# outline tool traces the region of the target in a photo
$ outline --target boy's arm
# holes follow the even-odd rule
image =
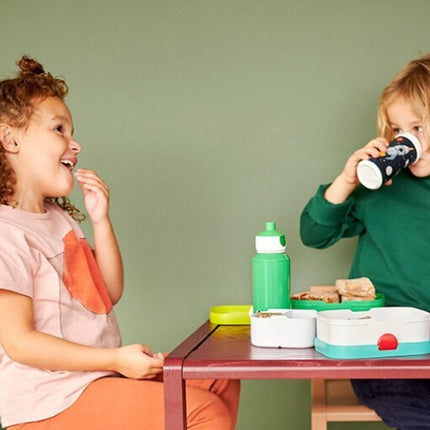
[[[321,185],[314,196],[305,207],[301,215],[300,222],[300,236],[303,243],[307,246],[320,249],[326,248],[332,245],[344,237],[352,237],[358,235],[363,231],[364,227],[363,223],[358,219],[355,196],[351,196],[344,202],[336,204],[332,203],[326,199],[325,194],[331,185]]]
[[[355,189],[359,183],[350,182],[346,179],[343,173],[337,177],[333,182],[326,190],[324,196],[327,201],[333,204],[340,204],[344,203],[348,199]]]
[[[83,371],[113,371],[118,372],[130,378],[139,379],[149,379],[153,378],[162,371],[163,359],[161,354],[152,354],[148,347],[143,345],[133,345],[117,348],[108,348],[87,346],[67,341],[58,337],[35,330],[33,323],[33,306],[32,299],[21,294],[5,290],[0,290],[0,343],[8,356],[13,360],[22,364],[42,369],[54,370]]]
[[[389,141],[383,138],[377,138],[370,141],[367,145],[353,153],[348,159],[341,174],[328,186],[319,188],[318,192],[305,207],[300,219],[300,233],[302,241],[305,245],[316,248],[327,248],[344,237],[351,237],[360,234],[364,228],[363,224],[354,214],[354,198],[351,197],[359,182],[356,172],[359,161],[374,157],[378,157],[380,153],[385,151]],[[390,185],[390,181],[385,185]]]

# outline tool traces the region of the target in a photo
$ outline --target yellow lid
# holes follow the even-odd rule
[[[250,318],[249,313],[252,305],[224,305],[222,306],[217,306],[211,307],[210,312],[210,322],[214,324],[225,325],[250,325]]]

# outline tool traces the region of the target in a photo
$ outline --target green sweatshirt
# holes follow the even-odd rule
[[[330,204],[323,196],[328,185],[320,186],[316,194],[306,206],[301,216],[300,232],[303,243],[308,246],[321,249],[329,247],[342,238],[347,237],[359,236],[357,247],[349,274],[350,278],[366,276],[374,283],[376,291],[385,295],[387,306],[410,306],[430,311],[430,177],[420,179],[403,172],[395,178],[391,186],[384,186],[374,192],[359,186],[347,201],[341,204]]]

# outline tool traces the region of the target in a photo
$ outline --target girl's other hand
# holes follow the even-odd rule
[[[116,350],[117,353],[115,370],[127,377],[133,379],[154,379],[163,371],[164,358],[163,354],[159,353],[153,354],[148,346],[137,344],[122,347]]]
[[[107,218],[109,209],[109,188],[107,185],[94,171],[86,169],[78,169],[74,175],[83,193],[85,206],[92,222],[97,223]]]

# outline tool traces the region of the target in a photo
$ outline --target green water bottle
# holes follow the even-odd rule
[[[261,232],[256,236],[255,243],[257,254],[253,257],[252,264],[253,300],[253,308],[254,312],[263,311],[270,309],[283,309],[290,308],[290,258],[285,254],[286,244],[286,239],[284,234],[277,231],[275,222],[267,222],[265,230]]]

